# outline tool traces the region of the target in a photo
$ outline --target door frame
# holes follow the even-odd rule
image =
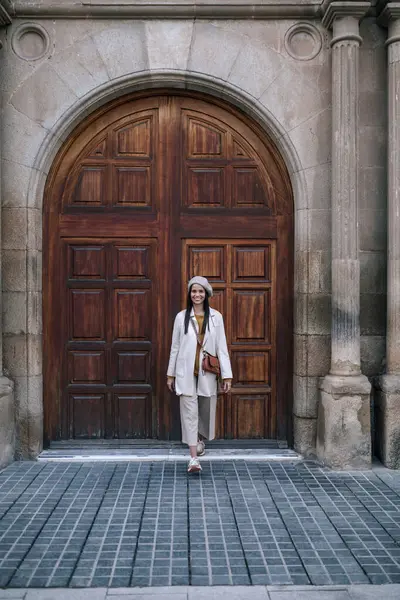
[[[51,362],[51,353],[47,347],[48,333],[52,326],[56,332],[58,326],[55,322],[58,311],[50,296],[49,279],[52,255],[54,254],[56,228],[51,226],[59,216],[52,205],[55,179],[67,151],[76,138],[95,121],[111,110],[127,102],[158,96],[185,96],[212,104],[230,113],[249,127],[273,155],[275,164],[279,171],[285,192],[282,198],[281,213],[277,218],[278,225],[277,240],[277,271],[286,275],[277,279],[278,294],[283,300],[279,307],[279,311],[282,316],[277,338],[277,364],[281,365],[282,373],[285,367],[289,377],[277,377],[277,439],[287,440],[290,446],[293,442],[292,417],[293,395],[293,321],[294,295],[293,285],[294,277],[294,203],[292,186],[286,165],[276,145],[261,126],[254,120],[228,102],[202,92],[195,92],[171,88],[157,88],[150,90],[143,90],[121,96],[97,109],[83,120],[72,132],[62,146],[53,162],[47,178],[44,192],[43,211],[43,364],[44,441],[47,446],[51,439],[55,439],[55,433],[59,422],[54,407],[54,391],[47,388],[46,383]],[[168,420],[158,406],[160,429],[161,434]]]

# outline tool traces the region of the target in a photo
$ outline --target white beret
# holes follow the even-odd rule
[[[188,284],[188,291],[190,291],[190,289],[193,284],[197,284],[201,286],[205,289],[208,296],[211,297],[213,296],[213,291],[212,287],[206,278],[201,276],[196,276],[191,279],[190,280]]]

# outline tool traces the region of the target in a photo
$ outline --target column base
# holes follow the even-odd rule
[[[377,455],[385,466],[392,469],[400,469],[400,375],[392,375],[386,374],[376,379],[376,385],[377,389],[375,401],[375,415],[376,447]]]
[[[318,412],[317,437],[317,456],[319,460],[329,467],[337,469],[360,469],[371,468],[371,435],[370,402],[371,384],[365,375],[349,376],[328,375],[319,381],[320,397]]]
[[[0,375],[0,412],[1,416],[0,423],[0,467],[3,467],[10,463],[14,460],[15,450],[15,415],[14,392],[14,383],[6,377]]]

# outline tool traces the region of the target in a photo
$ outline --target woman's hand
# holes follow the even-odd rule
[[[223,391],[224,393],[228,393],[231,389],[232,381],[232,379],[224,379],[223,382]]]
[[[168,389],[172,392],[176,391],[175,390],[175,377],[169,376],[167,378],[167,383]]]

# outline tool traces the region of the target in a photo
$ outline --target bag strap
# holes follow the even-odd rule
[[[190,322],[191,322],[193,328],[196,335],[197,342],[201,349],[203,348],[203,344],[200,341],[200,339],[197,332],[196,327],[192,319],[193,318],[190,318]]]

